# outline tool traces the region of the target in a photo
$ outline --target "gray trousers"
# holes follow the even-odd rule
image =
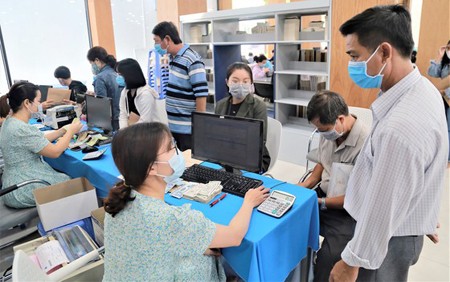
[[[357,281],[407,281],[409,268],[417,262],[422,249],[424,236],[402,236],[400,237],[392,237],[389,242],[387,255],[379,269],[373,270],[369,270],[362,268],[360,268]]]

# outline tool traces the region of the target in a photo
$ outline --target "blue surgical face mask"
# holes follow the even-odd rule
[[[117,76],[116,77],[116,82],[119,86],[124,87],[126,87],[126,85],[124,77],[120,75],[119,75]]]
[[[97,75],[100,71],[99,67],[94,63],[92,63],[91,66],[92,73],[95,75]]]
[[[353,82],[362,88],[381,88],[382,80],[384,75],[381,74],[385,67],[387,63],[385,63],[378,74],[374,76],[367,75],[367,64],[375,54],[378,50],[380,46],[379,45],[375,51],[372,54],[366,61],[360,61],[356,62],[352,61],[349,61],[348,68],[349,75]]]
[[[167,162],[163,161],[155,161],[155,163],[168,163],[174,172],[170,175],[166,175],[156,174],[158,176],[163,177],[165,182],[168,184],[181,177],[184,172],[185,168],[185,161],[184,157],[178,149],[179,148],[175,148],[176,152]]]
[[[167,54],[167,49],[162,49],[161,45],[159,44],[155,44],[154,47],[156,52],[162,56],[165,56],[163,55]]]

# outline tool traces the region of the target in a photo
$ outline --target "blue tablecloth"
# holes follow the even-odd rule
[[[256,174],[245,172],[244,176],[261,179],[265,187],[280,190],[296,195],[296,200],[292,208],[280,220],[254,210],[249,229],[241,245],[237,247],[223,249],[223,256],[239,276],[247,281],[283,281],[299,262],[306,256],[309,247],[317,251],[319,240],[319,223],[317,197],[315,192],[298,186]],[[86,177],[97,189],[97,195],[102,198],[106,197],[110,188],[118,181],[119,173],[113,161],[109,145],[105,145],[108,149],[100,160],[82,161],[82,153],[68,150],[57,159],[45,159],[51,166],[73,177]],[[167,194],[165,198],[167,203],[174,205],[191,204],[193,209],[199,210],[208,218],[218,224],[228,225],[241,206],[243,198],[229,194],[228,196],[211,208],[210,205],[184,199],[176,199]],[[205,166],[216,167],[214,164],[204,163]]]

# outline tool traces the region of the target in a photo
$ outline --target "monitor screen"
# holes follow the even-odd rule
[[[50,85],[38,85],[38,87],[41,93],[41,102],[46,101],[47,99],[48,89],[53,87]]]
[[[97,96],[97,97],[90,95],[86,95],[86,104],[87,122],[90,127],[96,127],[100,128],[104,130],[110,131],[112,130],[112,126],[111,122],[112,118],[111,109],[111,99],[107,97],[103,97]]]
[[[260,172],[262,167],[263,141],[263,121],[261,120],[211,114],[206,113],[192,112],[192,157],[198,159],[212,162],[238,169],[254,172]]]

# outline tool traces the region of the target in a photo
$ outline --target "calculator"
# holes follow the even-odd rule
[[[83,160],[94,160],[99,158],[105,153],[106,149],[102,149],[104,150],[94,151],[96,152],[87,153],[83,158]]]
[[[278,190],[274,190],[266,200],[258,206],[257,210],[263,213],[265,213],[271,216],[278,218],[282,217],[292,206],[294,202],[296,197],[294,195]]]

